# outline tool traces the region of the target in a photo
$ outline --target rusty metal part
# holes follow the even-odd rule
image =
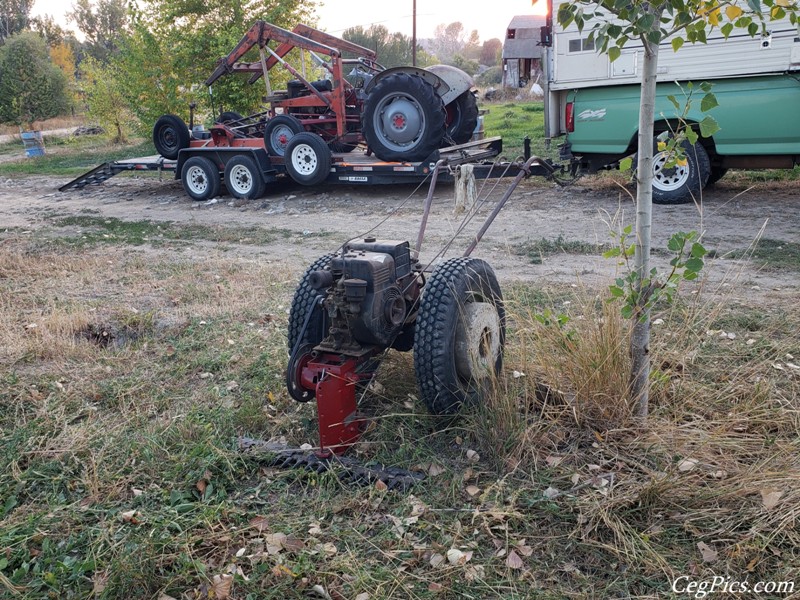
[[[305,450],[290,447],[285,444],[263,441],[241,436],[238,441],[239,449],[254,457],[255,459],[280,468],[301,468],[319,473],[333,471],[343,480],[362,485],[370,485],[378,481],[383,482],[390,490],[405,491],[426,478],[425,473],[393,467],[387,467],[379,463],[364,463],[351,457],[343,457],[334,455],[326,456],[319,456],[318,451],[313,449]]]

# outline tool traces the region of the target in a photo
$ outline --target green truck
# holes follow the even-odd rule
[[[716,31],[709,35],[707,44],[686,45],[677,53],[673,52],[669,40],[665,41],[659,55],[655,136],[675,128],[680,114],[668,97],[672,96],[681,104],[686,104],[692,86],[697,96],[700,82],[710,82],[719,105],[710,112],[721,128],[712,137],[701,138],[687,154],[686,165],[666,169],[664,153],[655,152],[653,198],[656,203],[673,204],[697,200],[703,187],[717,181],[730,169],[790,169],[800,163],[800,32],[787,19],[770,23],[770,30],[763,35],[732,34],[727,41]],[[548,138],[560,138],[561,160],[569,160],[576,172],[592,173],[602,169],[616,168],[620,160],[637,152],[642,46],[633,44],[626,45],[618,59],[611,63],[606,55],[598,53],[588,35],[591,23],[581,34],[574,25],[563,30],[549,18],[541,36],[545,51],[542,61],[545,74],[545,131]],[[699,98],[694,97],[684,118],[688,124],[698,124],[702,119]],[[557,14],[559,0],[550,0],[550,15]]]

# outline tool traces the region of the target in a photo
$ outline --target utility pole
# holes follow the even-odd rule
[[[413,0],[412,17],[412,66],[416,66],[416,53],[417,49],[416,26],[416,18],[417,12],[416,8],[417,4],[416,0]]]

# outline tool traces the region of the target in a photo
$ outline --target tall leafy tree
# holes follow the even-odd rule
[[[121,37],[126,29],[128,21],[128,14],[125,0],[98,0],[94,3],[89,0],[77,0],[68,16],[76,25],[85,38],[84,47],[84,52],[90,56],[102,61],[106,61],[112,53],[116,51]]]
[[[60,69],[52,63],[44,40],[38,35],[32,32],[22,32],[7,38],[4,46],[0,50],[0,122],[7,122],[32,128],[34,121],[50,118],[67,112],[68,104],[66,89],[66,78]]]
[[[133,120],[128,103],[122,91],[124,76],[114,64],[104,65],[92,57],[88,57],[81,63],[81,75],[82,88],[88,109],[88,115],[108,132],[113,134],[112,141],[116,143],[124,143],[127,139]]]
[[[493,38],[483,42],[480,54],[480,63],[487,66],[495,66],[500,64],[502,49],[503,45],[501,40],[497,38]]]
[[[119,58],[114,61],[124,74],[124,92],[143,129],[148,129],[162,113],[187,114],[189,101],[195,101],[207,118],[222,109],[249,113],[259,108],[264,89],[262,85],[248,85],[244,76],[223,77],[214,86],[214,95],[210,98],[203,82],[214,69],[218,60],[229,53],[255,21],[260,19],[288,29],[299,23],[310,22],[315,3],[299,0],[246,0],[142,0],[132,12],[130,30],[124,37]],[[257,60],[257,52],[245,59]]]
[[[658,57],[664,43],[676,53],[685,43],[707,43],[707,30],[717,27],[726,39],[736,29],[744,30],[752,36],[765,29],[768,21],[789,16],[792,24],[797,24],[797,3],[792,0],[571,0],[559,6],[557,18],[563,28],[575,23],[581,32],[589,24],[591,36],[600,50],[607,53],[612,61],[619,57],[625,44],[634,39],[643,45],[638,143],[634,272],[633,313],[634,323],[630,340],[632,364],[630,394],[635,403],[635,411],[641,419],[648,415],[650,360],[650,309],[655,283],[650,267],[652,219],[653,143]],[[690,141],[699,134],[688,128],[686,135]],[[703,133],[701,124],[701,133],[714,134],[713,129]]]
[[[372,25],[365,29],[360,26],[350,28],[343,31],[342,38],[375,51],[379,62],[386,67],[405,66],[412,64],[412,51],[411,38],[399,32],[390,33],[384,25]],[[417,64],[423,67],[433,63],[432,58],[418,46],[417,51]]]
[[[0,44],[4,43],[5,39],[28,28],[30,12],[33,6],[34,0],[0,0]]]

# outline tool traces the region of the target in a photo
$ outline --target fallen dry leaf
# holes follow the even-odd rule
[[[767,510],[771,510],[777,506],[783,493],[783,492],[775,490],[761,490],[762,503]]]
[[[428,587],[428,591],[435,593],[437,593],[443,590],[444,586],[440,584],[435,582],[431,582]]]
[[[445,558],[442,554],[436,553],[431,556],[429,563],[433,568],[437,567],[443,563],[445,559]]]
[[[319,535],[323,532],[322,531],[320,524],[317,522],[313,522],[309,525],[308,534],[311,535]]]
[[[718,557],[718,552],[703,542],[698,542],[697,547],[701,553],[704,562],[715,562]]]
[[[272,574],[278,577],[290,577],[294,578],[298,576],[290,569],[284,565],[275,565],[271,570]]]
[[[472,554],[471,552],[465,553],[460,550],[456,548],[451,548],[446,552],[447,559],[450,564],[457,565],[463,565],[471,559]]]
[[[511,550],[508,555],[506,559],[506,566],[512,569],[518,570],[524,568],[524,563],[517,553],[513,550]]]
[[[297,552],[303,549],[305,545],[304,541],[300,539],[295,537],[287,536],[282,540],[282,545],[285,550],[289,552]]]
[[[557,497],[560,495],[560,491],[557,489],[552,487],[548,487],[543,493],[543,496],[548,499],[552,499]]]
[[[466,487],[466,492],[467,492],[469,496],[473,497],[480,493],[480,488],[474,485],[471,485]]]
[[[364,592],[357,595],[354,600],[370,600],[370,594],[366,592]]]
[[[130,523],[135,525],[140,523],[140,514],[137,510],[124,511],[120,516],[123,522]]]
[[[564,460],[564,456],[556,456],[550,455],[545,458],[545,462],[549,467],[553,467],[557,466]]]
[[[268,527],[268,519],[264,516],[257,516],[249,520],[249,525],[255,529],[260,533],[264,532]]]
[[[427,470],[428,475],[434,477],[440,475],[447,470],[443,467],[434,463],[432,463]]]
[[[213,597],[219,600],[225,600],[229,598],[233,581],[233,576],[229,574],[225,574],[221,575],[214,575],[212,582],[212,589],[214,593]]]
[[[479,453],[474,450],[470,449],[469,448],[466,452],[466,457],[468,461],[472,463],[476,463],[480,460],[480,456]]]

